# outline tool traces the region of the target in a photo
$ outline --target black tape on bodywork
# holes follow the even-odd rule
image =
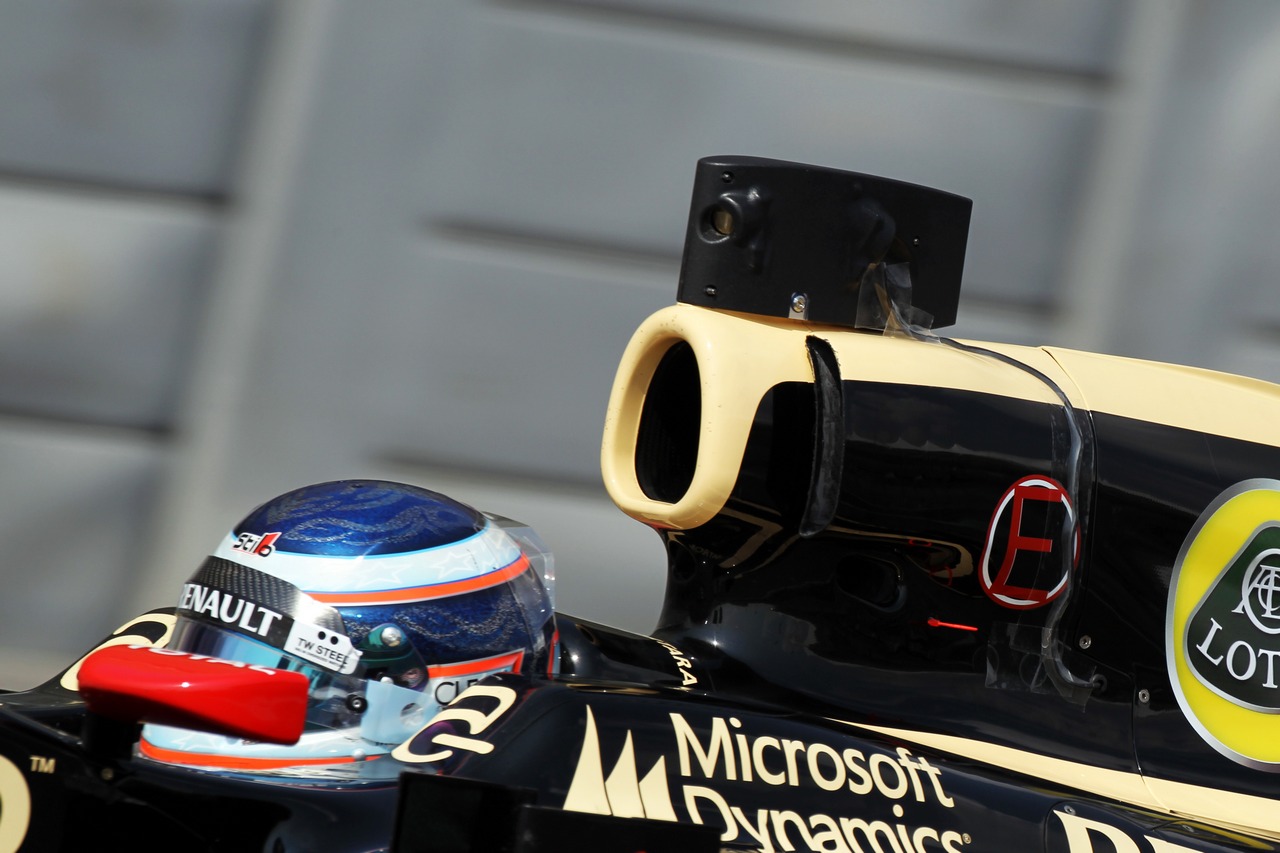
[[[844,407],[842,385],[838,361],[830,343],[816,336],[810,336],[805,339],[814,375],[813,389],[815,409],[813,458],[808,493],[803,516],[799,526],[799,534],[803,537],[811,537],[826,528],[834,518],[837,510],[842,478],[845,440]]]

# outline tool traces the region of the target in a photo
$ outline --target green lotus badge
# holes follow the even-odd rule
[[[1280,770],[1280,481],[1259,479],[1240,482],[1220,494],[1201,515],[1184,542],[1173,570],[1166,619],[1168,669],[1180,706],[1200,735],[1214,748],[1231,759],[1256,769]]]

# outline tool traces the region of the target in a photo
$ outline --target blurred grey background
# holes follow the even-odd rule
[[[665,572],[657,537],[613,508],[600,485],[596,455],[616,358],[642,318],[673,301],[694,161],[708,154],[749,154],[817,163],[941,187],[976,200],[957,336],[1050,344],[1187,363],[1280,380],[1280,239],[1280,7],[1269,0],[1075,0],[300,0],[6,0],[0,4],[0,628],[0,685],[21,687],[69,660],[127,617],[174,600],[181,582],[228,527],[257,503],[292,487],[336,477],[391,476],[434,488],[537,526],[558,554],[561,609],[643,632],[654,625]]]

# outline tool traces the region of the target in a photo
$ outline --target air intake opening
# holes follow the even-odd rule
[[[679,341],[665,353],[655,371],[646,395],[639,422],[635,460],[637,482],[644,494],[652,500],[675,503],[683,497],[692,483],[697,461],[701,415],[701,398],[700,377],[696,357],[688,342]]]

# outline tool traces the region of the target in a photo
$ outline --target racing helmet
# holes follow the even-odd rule
[[[145,725],[138,750],[146,757],[166,762],[221,770],[306,772],[379,757],[413,734],[471,683],[496,672],[553,673],[557,662],[551,555],[532,530],[425,489],[386,481],[352,480],[321,483],[292,491],[261,505],[236,526],[183,587],[169,649],[305,673],[311,681],[304,734],[296,745],[281,746],[154,724]]]

